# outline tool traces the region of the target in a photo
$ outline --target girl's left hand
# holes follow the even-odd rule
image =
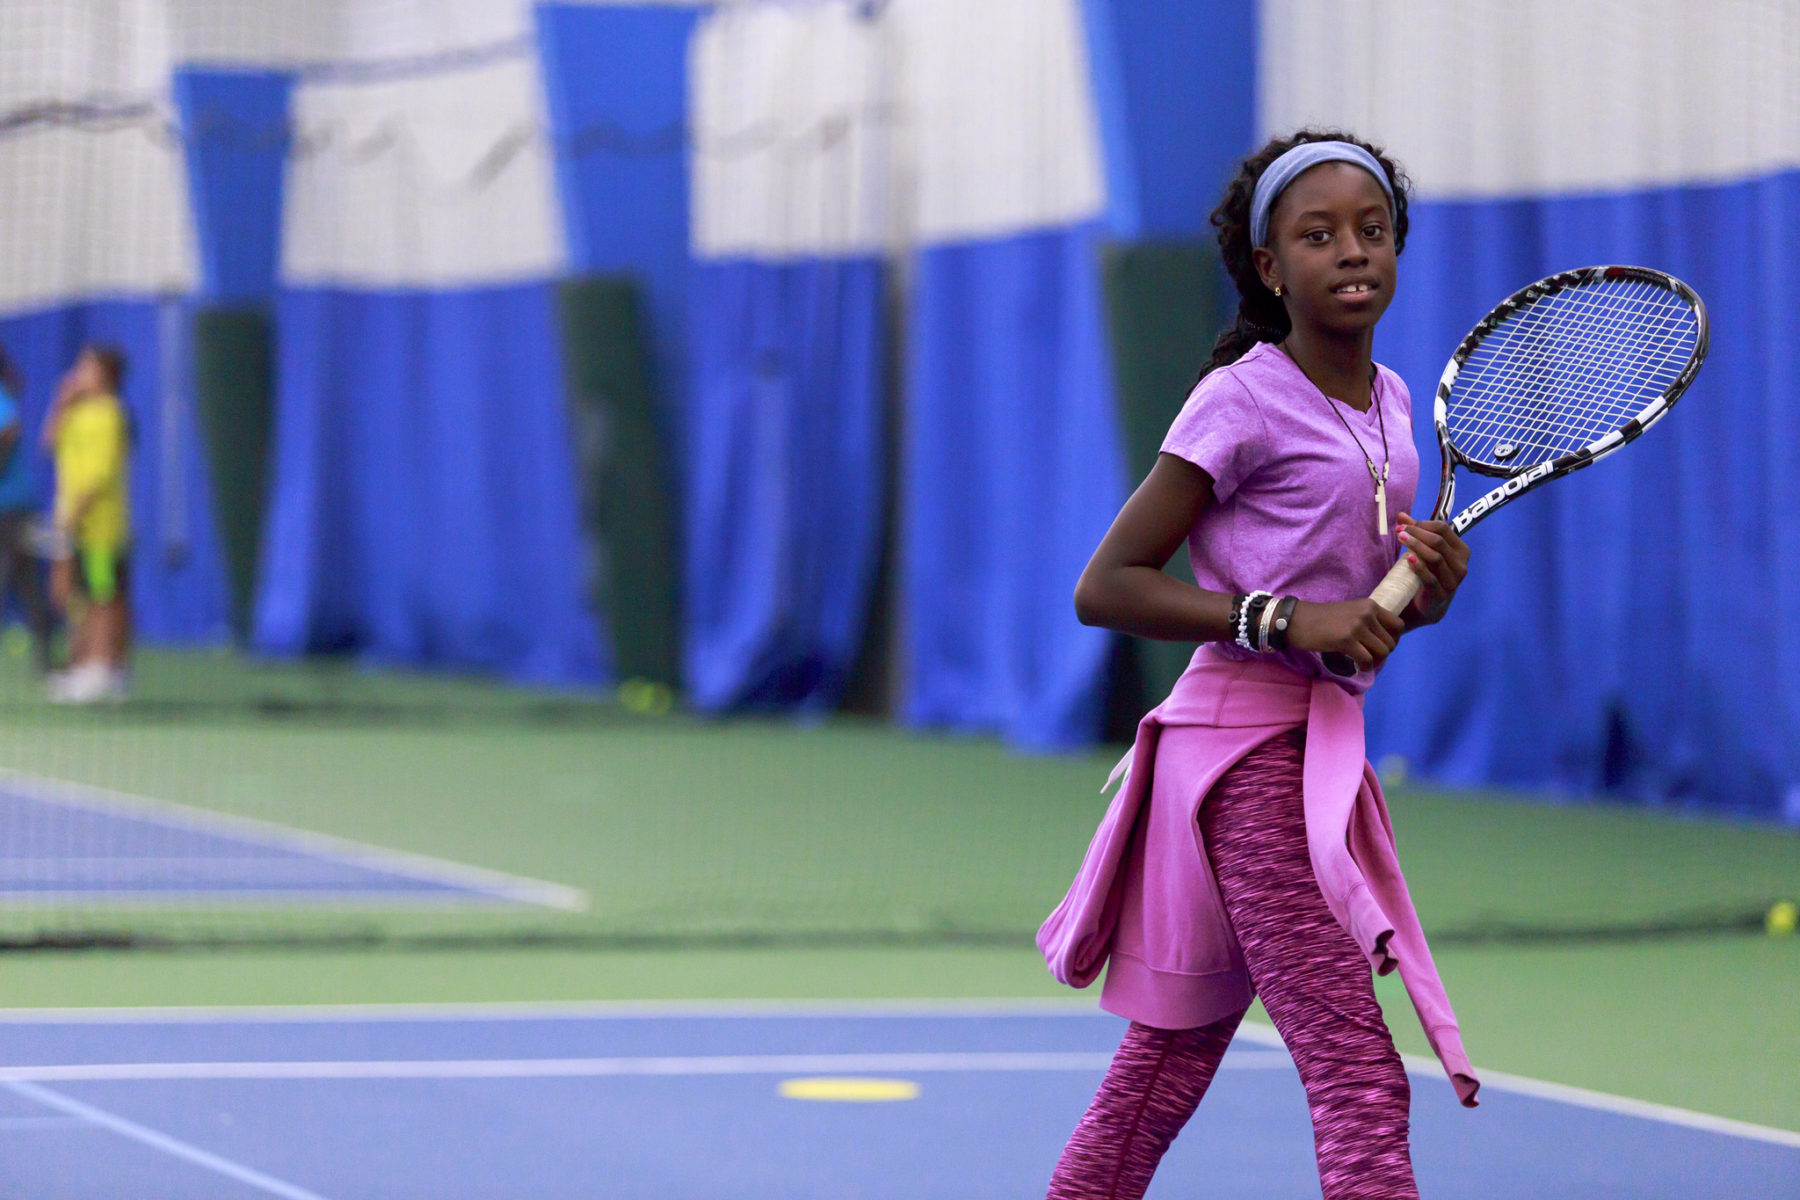
[[[1398,536],[1407,553],[1407,562],[1420,577],[1423,585],[1403,616],[1410,627],[1434,623],[1442,618],[1467,573],[1470,554],[1468,546],[1446,521],[1416,521],[1408,513],[1398,513]]]

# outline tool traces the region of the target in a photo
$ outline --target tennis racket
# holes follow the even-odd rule
[[[1560,272],[1527,286],[1500,303],[1464,338],[1442,373],[1433,409],[1443,471],[1433,519],[1446,519],[1454,499],[1454,467],[1505,480],[1458,512],[1450,522],[1459,535],[1520,495],[1588,466],[1631,442],[1668,413],[1696,376],[1708,350],[1708,325],[1704,305],[1693,289],[1671,275],[1647,268],[1611,265]],[[1370,595],[1381,606],[1398,616],[1423,585],[1403,555]],[[1356,665],[1346,654],[1325,654],[1326,666],[1338,675],[1354,675]]]

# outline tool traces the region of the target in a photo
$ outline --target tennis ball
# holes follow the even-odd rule
[[[665,716],[672,710],[674,703],[674,692],[665,684],[634,677],[619,684],[618,694],[621,705],[628,711],[636,715]]]
[[[631,678],[620,683],[618,687],[618,695],[621,705],[629,712],[640,714],[646,712],[650,704],[649,689],[653,686],[643,679]]]
[[[1793,934],[1800,919],[1800,907],[1792,901],[1783,900],[1772,905],[1765,916],[1765,928],[1769,936],[1784,936]]]

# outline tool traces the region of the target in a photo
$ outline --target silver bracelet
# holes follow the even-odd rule
[[[1270,649],[1269,643],[1276,613],[1279,607],[1279,601],[1272,595],[1265,603],[1261,618],[1258,636],[1258,651],[1267,653]]]

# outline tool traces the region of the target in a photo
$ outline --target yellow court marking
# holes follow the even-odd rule
[[[815,1101],[860,1102],[899,1101],[914,1099],[919,1095],[919,1085],[911,1080],[844,1077],[787,1078],[779,1084],[779,1095],[791,1099]]]

